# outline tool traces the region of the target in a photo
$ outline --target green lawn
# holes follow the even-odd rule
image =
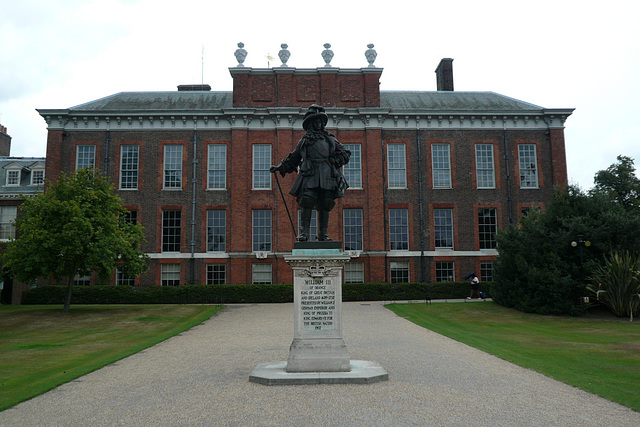
[[[116,305],[110,306],[72,306],[69,313],[64,313],[61,306],[0,306],[0,411],[72,380],[165,340],[203,322],[220,310],[222,306],[202,305],[157,305],[149,306]]]
[[[386,306],[396,313],[421,326],[526,368],[532,369],[563,382],[593,393],[631,408],[640,412],[640,322],[631,322],[614,318],[580,318],[536,315],[523,313],[500,306],[492,302],[472,302],[474,303],[394,304]]]

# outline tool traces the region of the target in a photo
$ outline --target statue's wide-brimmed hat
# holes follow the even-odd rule
[[[325,127],[328,121],[328,116],[325,112],[324,107],[315,104],[310,106],[307,112],[304,117],[302,126],[305,131],[309,128],[310,124],[317,118],[321,119]]]

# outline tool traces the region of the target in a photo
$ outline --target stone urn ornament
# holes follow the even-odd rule
[[[278,54],[280,59],[282,63],[281,66],[284,67],[288,67],[287,62],[291,55],[290,51],[288,50],[288,46],[286,43],[282,43],[284,44],[281,44],[281,49]]]
[[[237,43],[238,48],[234,54],[238,63],[237,67],[244,67],[244,60],[245,60],[247,56],[247,52],[244,48],[244,43],[242,42]]]
[[[330,50],[331,46],[329,43],[326,43],[323,45],[325,49],[322,53],[322,58],[324,59],[325,63],[325,67],[332,67],[330,63],[334,55],[334,51]]]
[[[377,52],[373,49],[375,45],[371,43],[367,45],[368,49],[365,53],[365,56],[369,64],[368,67],[375,67],[374,62],[377,56]]]

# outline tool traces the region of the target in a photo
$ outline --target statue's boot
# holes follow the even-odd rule
[[[327,231],[328,227],[329,211],[325,210],[318,210],[318,241],[332,241],[332,239],[328,237]]]
[[[310,225],[312,213],[312,209],[303,208],[301,211],[301,219],[300,232],[296,239],[299,241],[308,241],[310,232]]]

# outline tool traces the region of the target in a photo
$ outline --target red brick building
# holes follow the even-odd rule
[[[16,238],[16,230],[14,222],[18,213],[19,206],[24,202],[25,198],[41,193],[44,187],[45,173],[45,158],[23,157],[10,157],[11,139],[5,126],[0,125],[0,251],[3,251],[7,242]],[[0,303],[4,304],[17,303],[20,299],[22,292],[29,285],[14,283],[13,277],[7,271],[1,271],[0,276]]]
[[[261,69],[239,66],[231,68],[233,92],[213,92],[208,85],[184,85],[174,92],[123,92],[68,109],[39,109],[48,126],[46,177],[88,166],[99,168],[112,178],[133,219],[145,227],[146,240],[142,249],[151,256],[150,271],[134,281],[141,286],[198,283],[292,283],[292,271],[282,258],[291,251],[296,237],[273,175],[267,170],[291,152],[302,135],[302,119],[310,104],[324,105],[330,118],[326,128],[353,152],[344,172],[351,187],[332,211],[328,235],[343,242],[352,259],[346,266],[345,279],[354,282],[433,281],[459,280],[471,270],[480,273],[481,280],[490,280],[496,254],[494,232],[516,221],[530,207],[543,206],[551,197],[555,187],[567,184],[563,123],[574,109],[548,109],[491,92],[454,92],[451,59],[443,59],[436,71],[437,91],[379,91],[382,69],[374,66],[352,69],[330,67],[301,69],[285,66]],[[288,191],[295,177],[280,178],[294,222],[299,211]],[[114,283],[132,283],[131,279],[114,272]]]

